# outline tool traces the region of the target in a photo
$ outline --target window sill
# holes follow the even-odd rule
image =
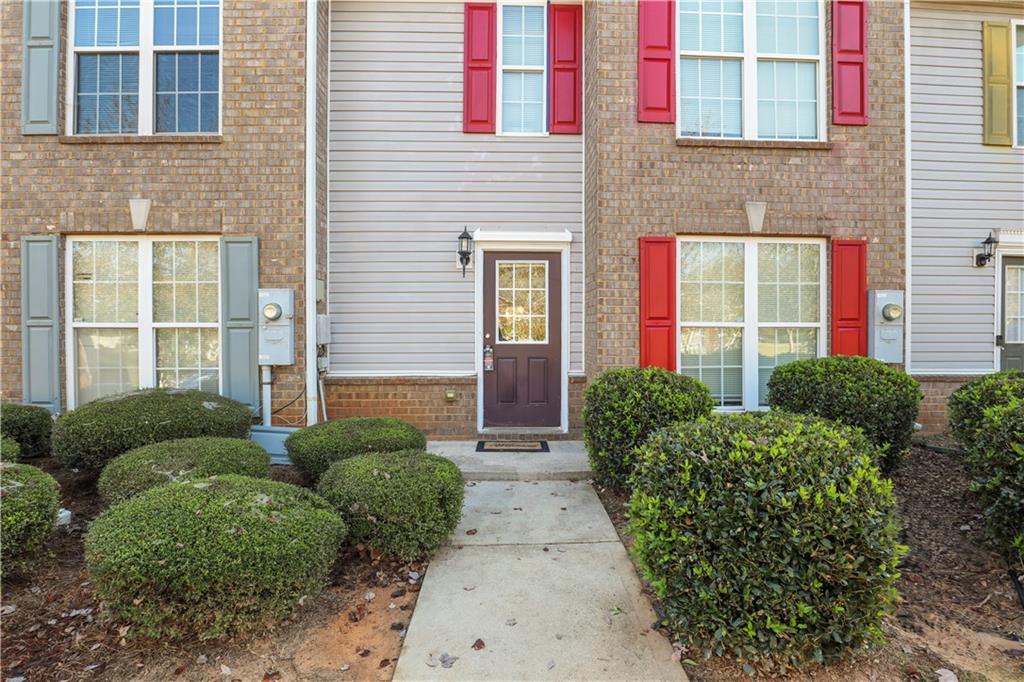
[[[834,143],[826,141],[802,140],[762,140],[723,138],[676,138],[676,145],[683,147],[708,147],[731,148],[762,149],[828,150],[833,149]]]
[[[219,144],[223,142],[223,135],[217,134],[163,134],[159,135],[59,135],[59,141],[63,144]]]

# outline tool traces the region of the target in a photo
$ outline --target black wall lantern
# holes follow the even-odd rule
[[[458,251],[459,261],[462,267],[462,274],[465,279],[467,267],[471,261],[473,237],[468,231],[466,227],[458,237]]]
[[[999,242],[998,238],[991,232],[981,243],[982,250],[975,255],[975,267],[985,267],[994,257],[995,253],[995,249]]]

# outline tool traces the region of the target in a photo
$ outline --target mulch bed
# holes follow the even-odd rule
[[[860,653],[839,664],[826,667],[812,667],[789,678],[825,682],[904,680],[911,682],[938,679],[935,671],[943,667],[954,672],[961,682],[987,680],[1001,682],[1024,681],[1024,609],[1019,602],[1004,558],[985,543],[981,513],[969,491],[969,478],[954,450],[955,445],[947,439],[940,442],[942,453],[916,445],[892,478],[904,526],[902,541],[910,549],[902,564],[899,589],[903,599],[894,617],[886,624],[888,644]],[[749,680],[739,664],[727,658],[700,660],[699,652],[688,651],[683,656],[693,662],[685,666],[692,682]],[[626,498],[601,488],[598,492],[626,547],[632,542],[626,532]]]
[[[63,506],[74,512],[71,526],[57,529],[48,542],[49,559],[42,560],[31,575],[4,581],[2,597],[2,658],[0,672],[4,680],[23,678],[28,682],[47,680],[280,680],[315,679],[328,675],[333,679],[390,679],[427,565],[390,563],[359,548],[348,550],[339,561],[326,591],[303,605],[293,617],[259,636],[241,641],[190,642],[170,643],[133,638],[130,627],[106,621],[94,596],[83,563],[83,538],[89,523],[104,509],[95,489],[96,474],[69,472],[44,459],[30,461],[55,477],[61,485]],[[272,477],[291,483],[301,483],[301,475],[290,467],[274,467]]]

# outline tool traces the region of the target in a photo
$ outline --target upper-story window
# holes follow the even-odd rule
[[[221,14],[220,0],[73,0],[70,12],[69,89],[68,128],[79,134],[217,133],[220,129],[220,68]]]
[[[498,91],[499,111],[498,128],[501,133],[539,134],[546,131],[547,58],[546,13],[546,4],[502,4],[500,14],[499,43],[500,67]]]
[[[1024,148],[1024,23],[1019,23],[1014,26],[1015,37],[1014,64],[1015,100],[1015,114],[1016,130],[1015,134],[1016,146]]]
[[[678,89],[679,97],[678,132],[683,137],[816,140],[822,138],[824,125],[823,102],[824,80],[822,62],[822,8],[819,0],[679,0],[678,5],[677,42],[679,49]]]

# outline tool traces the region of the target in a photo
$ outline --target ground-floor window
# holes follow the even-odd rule
[[[152,386],[189,388],[218,393],[220,387],[219,288],[219,241],[215,238],[201,237],[135,238],[70,238],[67,247],[67,279],[69,394],[74,406],[111,394]]]
[[[678,240],[679,324],[679,370],[706,383],[720,408],[757,409],[766,405],[768,380],[776,367],[798,359],[817,357],[825,353],[825,242],[811,239],[758,239],[683,237]]]

